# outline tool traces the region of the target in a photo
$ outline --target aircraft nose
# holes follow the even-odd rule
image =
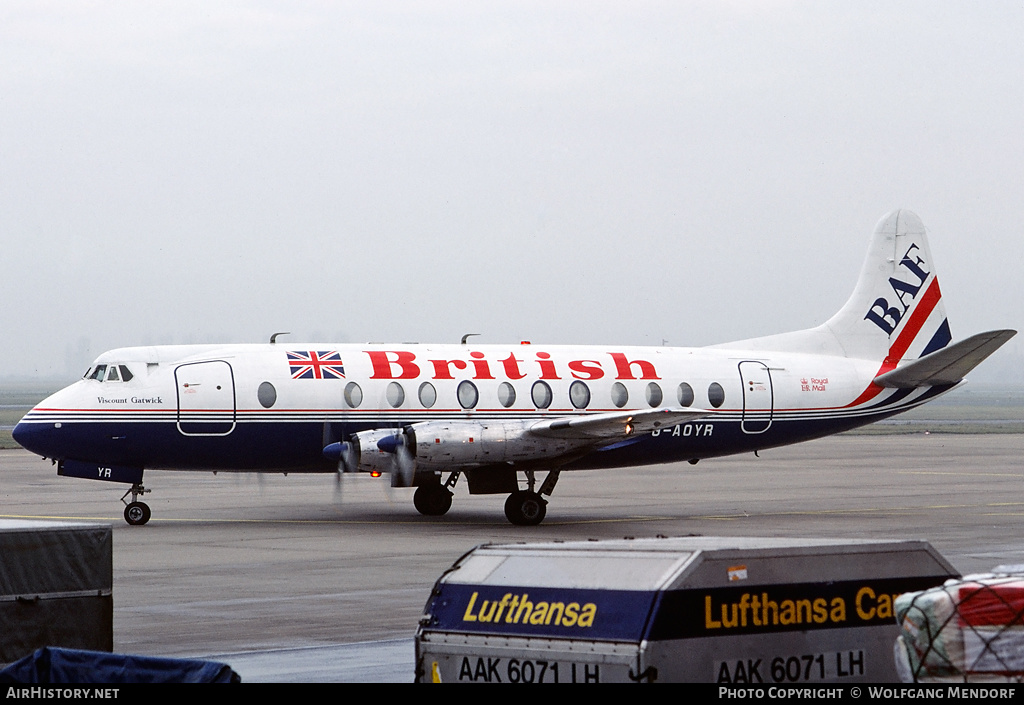
[[[14,427],[12,433],[13,439],[24,448],[43,457],[58,457],[56,445],[57,439],[55,424],[28,423],[23,420]]]

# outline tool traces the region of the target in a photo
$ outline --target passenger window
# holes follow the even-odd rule
[[[363,396],[360,386],[354,382],[349,382],[346,386],[344,392],[344,398],[347,404],[351,408],[357,408],[361,403]]]
[[[718,408],[722,406],[725,400],[725,393],[723,388],[718,382],[714,382],[709,386],[708,393],[709,402],[714,408]]]
[[[458,400],[463,409],[474,409],[478,402],[479,394],[477,387],[471,382],[467,380],[462,382],[458,385],[457,392]]]
[[[686,407],[691,406],[694,400],[694,393],[692,387],[688,383],[684,382],[679,385],[677,391],[678,401],[681,406]]]
[[[615,382],[611,388],[611,396],[612,402],[616,407],[621,408],[625,406],[628,402],[628,392],[625,386],[620,382]]]
[[[550,407],[553,399],[553,395],[550,387],[545,381],[538,381],[533,384],[531,391],[532,399],[535,407],[539,409],[545,409]]]
[[[646,391],[646,399],[649,406],[653,408],[659,407],[663,400],[663,393],[660,387],[657,383],[652,382],[648,384]]]
[[[579,409],[584,409],[589,405],[591,398],[590,390],[584,382],[578,380],[573,382],[570,386],[569,392],[570,400],[574,408]]]
[[[265,381],[259,385],[257,394],[259,403],[265,408],[270,408],[276,403],[277,397],[276,390],[272,383]]]
[[[509,382],[502,382],[498,388],[498,400],[501,405],[506,408],[513,406],[516,400],[516,393],[514,388]]]
[[[436,391],[432,384],[428,382],[425,382],[420,385],[418,392],[418,396],[421,404],[426,408],[431,408],[436,402]]]
[[[386,398],[388,403],[394,408],[398,408],[404,403],[405,397],[404,388],[397,382],[390,382],[386,390]]]

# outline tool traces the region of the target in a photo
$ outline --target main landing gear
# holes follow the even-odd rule
[[[546,516],[547,501],[538,493],[528,490],[519,490],[509,495],[504,506],[505,515],[512,524],[519,526],[532,526],[540,524]]]
[[[141,483],[136,483],[122,496],[121,500],[126,506],[124,512],[124,518],[129,525],[144,525],[151,519],[151,509],[146,503],[137,501],[139,496],[151,491],[144,488]],[[124,500],[130,493],[133,500],[129,503]]]
[[[533,526],[538,525],[545,519],[547,502],[543,495],[550,496],[558,479],[559,471],[555,470],[549,472],[539,490],[535,492],[535,475],[533,470],[525,471],[529,489],[515,491],[509,495],[504,506],[505,515],[512,524],[519,526]]]
[[[505,515],[512,524],[519,526],[536,526],[544,520],[548,502],[543,495],[550,495],[558,479],[558,471],[550,471],[538,492],[535,488],[535,478],[534,471],[525,471],[529,489],[517,489],[508,496],[504,506]],[[456,471],[451,473],[445,483],[441,483],[439,474],[425,477],[417,487],[413,499],[414,505],[419,513],[426,516],[442,516],[448,512],[452,504],[453,490],[460,476],[460,472]],[[514,482],[514,476],[509,480]]]
[[[413,498],[415,509],[424,516],[441,516],[447,513],[452,504],[453,493],[438,480],[436,483],[426,484],[417,487]]]

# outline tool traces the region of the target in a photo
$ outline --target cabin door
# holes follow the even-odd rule
[[[739,369],[743,390],[743,414],[741,426],[743,432],[749,434],[756,434],[765,432],[771,425],[773,412],[773,394],[772,381],[769,369],[764,363],[757,361],[744,361],[739,363]]]
[[[229,363],[219,360],[184,364],[177,367],[175,373],[178,412],[177,425],[181,434],[191,436],[222,436],[230,434],[235,429],[236,405],[233,372]]]

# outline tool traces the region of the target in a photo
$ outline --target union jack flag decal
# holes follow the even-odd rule
[[[340,355],[335,351],[297,351],[287,353],[290,370],[293,379],[345,379],[344,369]]]

